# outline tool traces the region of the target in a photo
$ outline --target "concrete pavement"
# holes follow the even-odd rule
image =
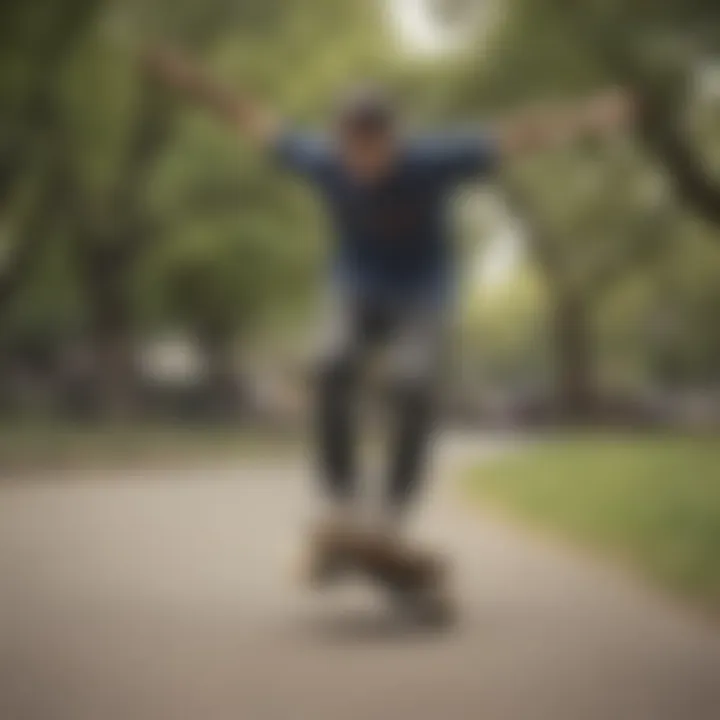
[[[459,462],[488,448],[474,442],[457,452],[450,443],[441,457],[437,474],[441,479],[418,519],[418,532],[448,548],[455,558],[462,617],[457,629],[444,633],[416,631],[393,620],[379,594],[366,587],[344,587],[320,596],[296,586],[288,569],[307,514],[310,482],[303,464],[287,458],[261,464],[256,460],[221,469],[69,476],[4,484],[0,489],[0,714],[2,720],[362,720],[716,720],[720,715],[720,633],[717,626],[614,571],[459,506],[448,482]]]

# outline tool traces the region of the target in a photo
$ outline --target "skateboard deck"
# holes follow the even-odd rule
[[[316,549],[330,575],[354,574],[364,577],[387,592],[393,603],[398,609],[424,621],[444,624],[452,620],[455,615],[454,608],[448,589],[449,564],[442,555],[406,542],[389,542],[386,538],[366,532],[335,531],[316,536]]]

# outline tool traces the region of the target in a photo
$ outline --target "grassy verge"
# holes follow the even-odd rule
[[[671,589],[691,594],[720,610],[720,438],[695,439],[671,437],[652,438],[597,438],[556,441],[513,456],[500,457],[471,471],[468,482],[472,497],[495,505],[538,527],[550,529],[589,548],[611,554],[626,561]]]
[[[224,461],[237,459],[273,456],[294,450],[298,447],[299,435],[280,434],[233,427],[211,426],[174,426],[140,425],[118,427],[62,425],[0,426],[0,477],[21,474],[68,469],[92,469],[146,467],[150,465],[180,466],[195,462]]]

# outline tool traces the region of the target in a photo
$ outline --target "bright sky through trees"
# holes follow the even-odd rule
[[[394,0],[389,5],[390,15],[396,26],[400,40],[409,51],[421,54],[438,54],[451,50],[455,42],[451,33],[444,32],[433,19],[427,8],[425,0]]]
[[[441,28],[428,10],[426,0],[394,0],[389,6],[391,19],[396,29],[403,49],[408,52],[428,56],[439,55],[455,50],[460,40],[454,32]],[[496,231],[491,239],[477,254],[475,274],[477,281],[486,291],[502,286],[512,277],[518,266],[522,251],[522,244],[520,236],[513,224],[506,217],[499,217]]]

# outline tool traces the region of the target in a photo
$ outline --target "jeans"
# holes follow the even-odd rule
[[[356,493],[357,477],[356,459],[358,446],[356,419],[358,407],[358,383],[369,359],[379,351],[387,352],[388,388],[390,405],[389,454],[385,493],[386,505],[393,510],[403,511],[420,486],[435,416],[437,390],[445,346],[447,308],[438,303],[417,299],[399,300],[375,299],[337,292],[330,297],[324,322],[316,389],[316,433],[323,491],[336,502],[349,502]]]

